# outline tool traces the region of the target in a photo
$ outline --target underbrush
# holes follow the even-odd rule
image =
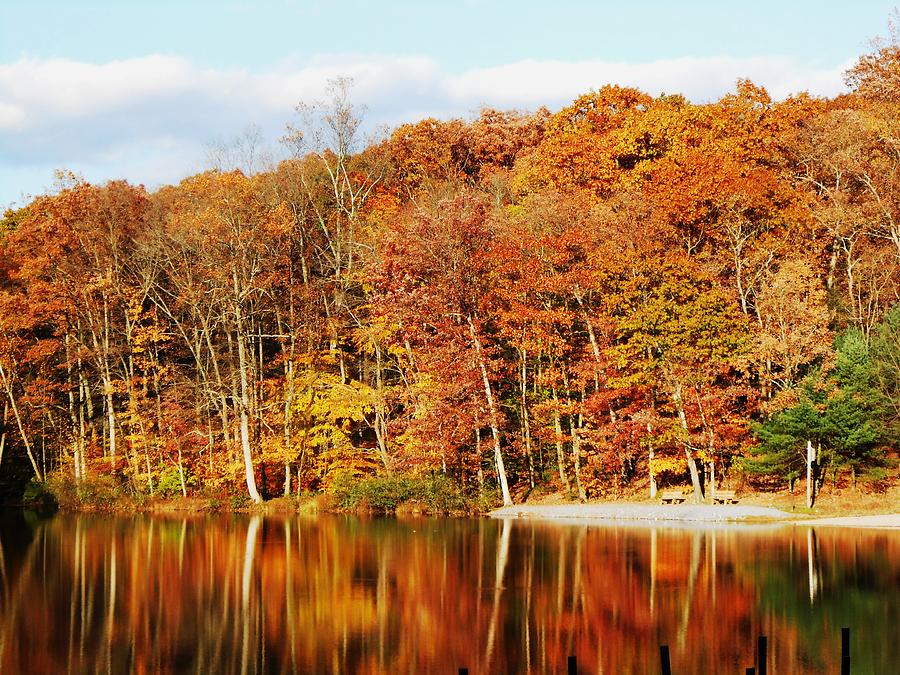
[[[167,490],[157,489],[153,496],[135,489],[131,484],[107,473],[92,475],[76,483],[68,473],[59,472],[48,475],[46,483],[31,482],[22,501],[33,508],[45,510],[56,508],[67,511],[108,511],[112,512],[173,511],[215,512],[310,513],[333,511],[410,514],[453,515],[484,513],[497,506],[494,492],[466,493],[454,480],[442,475],[414,476],[406,474],[363,478],[344,476],[334,481],[324,493],[274,498],[257,505],[244,493],[228,491],[190,490],[187,498],[181,495],[180,484],[172,480]]]
[[[136,501],[114,477],[109,475],[102,475],[89,476],[76,483],[69,474],[57,472],[48,476],[43,488],[61,510],[96,511],[119,510],[131,510],[137,505]]]
[[[467,496],[453,480],[441,475],[425,476],[395,475],[360,479],[349,476],[334,481],[326,492],[329,503],[325,506],[344,511],[368,511],[382,513],[423,513],[436,515],[469,513],[481,511],[481,504]]]

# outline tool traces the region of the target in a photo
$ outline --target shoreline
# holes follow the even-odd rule
[[[768,506],[749,504],[664,504],[633,501],[582,503],[520,504],[483,511],[468,511],[464,513],[432,513],[420,504],[404,505],[396,510],[384,511],[369,509],[341,509],[315,498],[300,501],[278,498],[259,504],[228,505],[218,500],[182,497],[148,502],[114,502],[102,505],[86,505],[49,508],[42,504],[6,503],[0,507],[51,512],[58,511],[115,515],[202,515],[233,513],[272,515],[333,513],[367,515],[479,517],[519,519],[529,519],[557,524],[628,525],[638,527],[657,525],[688,527],[729,526],[734,527],[784,526],[833,527],[900,530],[900,512],[857,515],[794,513]]]
[[[533,505],[514,505],[493,510],[488,515],[492,518],[511,518],[530,519],[569,524],[577,523],[649,525],[653,524],[672,523],[699,525],[789,525],[900,530],[900,513],[814,518],[805,513],[801,516],[770,507],[743,505],[702,505],[688,504],[670,505],[631,503]]]

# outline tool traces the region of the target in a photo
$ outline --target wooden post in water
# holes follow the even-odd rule
[[[848,626],[841,629],[841,675],[850,675],[850,630]]]
[[[577,657],[573,655],[568,657],[567,664],[567,675],[577,675]]]
[[[759,636],[757,643],[757,659],[756,666],[758,675],[767,675],[767,636]]]
[[[672,675],[669,652],[669,647],[666,645],[660,645],[660,651],[661,671],[662,675]]]

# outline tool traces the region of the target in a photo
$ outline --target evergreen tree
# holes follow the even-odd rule
[[[865,336],[858,329],[852,329],[838,338],[836,346],[836,362],[832,377],[836,392],[829,398],[825,412],[825,423],[828,435],[828,445],[833,451],[834,470],[845,467],[850,468],[855,483],[859,471],[878,469],[884,465],[884,452],[882,444],[888,439],[888,428],[885,422],[888,410],[886,397],[879,387],[879,382]]]
[[[827,394],[818,370],[804,380],[796,392],[797,399],[795,404],[773,414],[764,422],[754,425],[753,432],[760,444],[751,450],[743,465],[750,474],[776,476],[789,481],[790,485],[805,472],[808,441],[820,449],[829,438],[829,425],[825,413]]]
[[[870,357],[877,386],[884,398],[886,420],[891,429],[891,434],[896,436],[898,424],[900,426],[900,304],[895,304],[885,315],[882,321],[872,330],[870,342]]]

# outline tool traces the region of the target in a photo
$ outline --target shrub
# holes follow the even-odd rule
[[[179,471],[176,465],[168,468],[160,474],[156,488],[156,490],[161,497],[170,497],[181,496],[182,492]],[[196,486],[197,481],[195,476],[191,474],[189,470],[185,467],[184,471],[185,485],[190,488]]]
[[[22,505],[32,510],[45,511],[55,509],[57,505],[56,501],[45,483],[37,481],[33,477],[26,485],[22,497]]]
[[[237,493],[229,496],[229,505],[230,509],[235,511],[248,509],[252,503],[248,495],[244,493]]]
[[[327,494],[336,508],[342,510],[369,510],[377,512],[394,512],[403,504],[414,502],[422,506],[422,511],[435,514],[458,513],[467,510],[468,502],[464,494],[451,479],[441,475],[419,477],[402,475],[384,476],[356,479],[351,476],[340,477],[332,482]]]
[[[127,497],[123,488],[112,476],[106,475],[89,476],[77,484],[68,473],[57,472],[50,475],[46,483],[47,489],[61,509],[68,510],[109,510],[122,503]]]
[[[431,513],[459,513],[468,509],[468,503],[466,497],[456,484],[448,477],[441,475],[435,475],[421,481],[421,494],[420,499],[428,506]]]

